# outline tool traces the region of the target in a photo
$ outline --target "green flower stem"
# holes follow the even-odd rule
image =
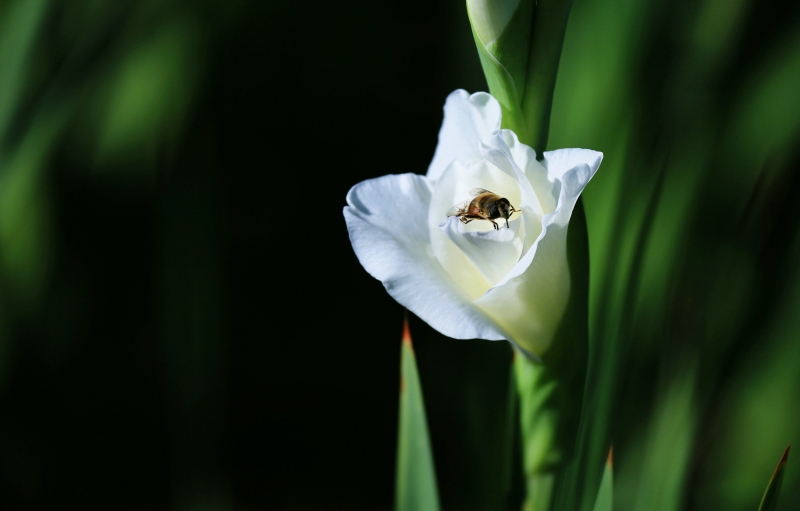
[[[523,439],[523,463],[526,485],[526,500],[523,509],[527,511],[549,510],[555,480],[563,455],[556,441],[555,435],[558,429],[557,382],[552,373],[547,367],[519,354],[515,359],[514,368],[520,400],[520,416]]]
[[[539,361],[518,353],[515,362],[515,374],[520,401],[521,430],[527,495],[525,509],[532,511],[550,510],[565,477],[566,462],[572,456],[580,418],[587,362],[588,340],[588,244],[584,212],[580,200],[573,214],[568,235],[568,255],[572,288],[568,307],[552,345]],[[513,130],[520,141],[534,148],[540,160],[547,146],[553,96],[558,66],[572,0],[522,0],[504,27],[488,26],[485,21],[494,17],[476,11],[491,4],[477,3],[468,7],[475,42],[490,91],[502,107],[502,127]],[[488,39],[494,37],[491,41],[482,41],[479,31]]]
[[[572,456],[580,421],[588,356],[588,294],[589,264],[587,227],[582,201],[578,200],[570,222],[567,251],[571,278],[570,300],[558,332],[550,349],[537,362],[525,356],[516,356],[515,373],[519,395],[524,467],[526,482],[525,511],[547,511],[551,509],[566,475],[569,460]],[[522,99],[521,119],[508,119],[509,125],[525,123],[526,129],[519,134],[520,140],[534,148],[540,160],[547,146],[551,109],[559,61],[572,0],[539,0],[535,8],[527,71]]]
[[[582,401],[582,385],[585,380],[578,375],[566,377],[561,373],[564,368],[532,360],[522,354],[515,358],[514,370],[520,399],[520,415],[523,446],[523,462],[526,484],[526,499],[524,509],[528,511],[545,511],[550,509],[556,487],[562,475],[565,463],[572,455],[579,420]]]

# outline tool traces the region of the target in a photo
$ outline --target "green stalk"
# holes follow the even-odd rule
[[[560,327],[550,348],[538,360],[518,352],[514,370],[520,401],[521,430],[527,495],[524,509],[532,511],[546,511],[552,508],[555,495],[559,492],[566,474],[567,461],[571,459],[579,425],[586,374],[588,347],[588,241],[583,205],[580,200],[575,207],[569,229],[567,247],[571,279],[570,301]],[[468,11],[478,52],[490,91],[502,107],[502,127],[513,130],[522,142],[534,148],[540,160],[547,146],[551,109],[558,66],[572,0],[521,0],[503,28],[484,23],[501,11],[487,13],[479,10],[492,8],[485,3],[470,4],[468,0]]]
[[[579,366],[585,368],[585,359],[570,361],[570,368],[566,365],[535,361],[523,355],[518,355],[515,360],[515,374],[520,400],[520,416],[524,450],[523,458],[526,487],[526,501],[523,509],[527,511],[546,511],[551,509],[555,493],[563,477],[567,461],[572,457],[580,416],[584,378],[577,374]]]

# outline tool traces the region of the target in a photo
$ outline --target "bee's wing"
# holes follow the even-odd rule
[[[454,206],[447,211],[446,215],[447,217],[456,216],[466,213],[469,205],[471,201],[465,201]]]
[[[476,197],[482,194],[487,193],[494,193],[490,191],[482,188],[475,188],[471,190],[470,189],[470,194],[472,197]]]

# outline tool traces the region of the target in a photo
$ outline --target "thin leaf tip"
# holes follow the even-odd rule
[[[409,349],[413,350],[413,347],[411,338],[409,325],[408,318],[408,312],[404,311],[403,327],[402,342],[403,344],[408,346]]]

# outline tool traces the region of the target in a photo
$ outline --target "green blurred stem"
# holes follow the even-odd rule
[[[540,360],[534,360],[518,352],[515,362],[515,374],[520,401],[521,430],[527,495],[525,509],[536,511],[549,510],[563,483],[567,461],[572,456],[580,418],[586,372],[588,344],[588,241],[583,206],[580,200],[575,208],[569,228],[567,253],[570,265],[571,287],[570,300],[560,327],[550,348]],[[473,33],[489,89],[502,107],[502,127],[513,130],[522,142],[534,148],[540,160],[547,145],[553,96],[560,56],[572,0],[539,0],[535,2],[522,0],[502,34],[492,41],[482,41],[473,27]]]
[[[517,387],[520,397],[520,415],[523,446],[523,458],[526,487],[526,501],[523,509],[527,511],[545,511],[551,509],[554,493],[565,468],[565,463],[572,455],[580,414],[583,378],[578,375],[565,376],[562,367],[532,360],[518,353],[514,365]],[[575,385],[578,380],[582,385]]]
[[[573,0],[539,0],[536,5],[534,14],[528,65],[522,102],[522,115],[527,125],[524,142],[535,149],[540,160],[547,147],[553,96],[560,57],[571,6]]]
[[[527,511],[549,510],[555,480],[558,468],[563,458],[563,453],[556,441],[556,434],[558,427],[558,409],[556,397],[558,384],[553,374],[542,364],[529,359],[524,355],[518,354],[515,360],[514,368],[518,390],[521,398],[520,405],[520,417],[523,435],[523,458],[526,486],[526,500],[523,509]]]

